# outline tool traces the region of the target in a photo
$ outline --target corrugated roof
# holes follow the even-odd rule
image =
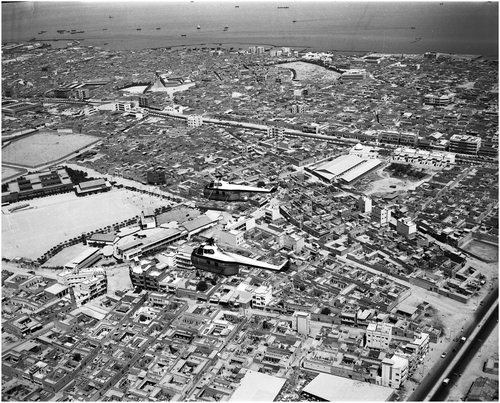
[[[350,379],[337,376],[320,373],[317,377],[312,380],[302,391],[331,402],[350,401],[387,401],[394,392],[394,390],[390,388]]]

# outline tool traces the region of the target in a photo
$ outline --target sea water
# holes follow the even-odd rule
[[[427,51],[481,55],[495,58],[498,53],[498,2],[413,2],[291,1],[215,1],[190,0],[157,2],[128,1],[118,2],[50,2],[42,1],[2,3],[2,43],[23,42],[33,38],[39,40],[60,39],[50,43],[56,47],[66,46],[67,42],[77,38],[83,46],[89,45],[112,49],[138,49],[183,46],[209,46],[213,45],[246,49],[253,45],[288,47],[298,50],[375,51],[384,53],[423,53]],[[57,30],[86,31],[78,34],[59,34]]]

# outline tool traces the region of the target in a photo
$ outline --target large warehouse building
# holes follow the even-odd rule
[[[352,401],[375,401],[380,402],[385,401],[389,401],[394,392],[394,389],[369,383],[328,374],[321,373],[313,379],[302,391],[303,397],[311,398],[317,401],[341,402]]]
[[[310,172],[325,182],[330,183],[337,182],[349,184],[360,178],[375,169],[382,164],[381,160],[374,158],[364,158],[354,155],[343,155],[331,161],[328,161]]]

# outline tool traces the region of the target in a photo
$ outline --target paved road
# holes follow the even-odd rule
[[[463,347],[463,351],[459,360],[449,370],[445,376],[451,380],[448,384],[441,383],[435,391],[425,400],[436,401],[446,401],[451,389],[458,382],[460,377],[476,354],[480,349],[484,342],[495,328],[498,321],[498,305],[497,305],[488,320],[482,324],[480,329],[471,341],[466,347]]]
[[[488,327],[496,325],[498,314],[498,285],[483,299],[483,303],[464,327],[463,331],[459,331],[447,350],[447,356],[436,364],[428,371],[427,375],[408,399],[408,401],[425,401],[439,393],[441,398],[445,390],[448,395],[447,388],[442,389],[441,381],[450,374],[457,373],[462,373],[472,357],[470,354],[470,349],[474,353],[490,333],[486,334]],[[461,344],[459,340],[463,335],[467,340],[466,344]],[[492,313],[489,320],[486,319],[488,313]]]

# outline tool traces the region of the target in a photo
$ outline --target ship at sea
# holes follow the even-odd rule
[[[289,7],[287,6],[279,6],[276,8],[281,9],[289,9]]]
[[[200,30],[201,28],[200,24],[199,26],[198,24],[197,29]]]
[[[226,25],[223,30],[226,31],[227,31],[229,27],[230,26]]]

